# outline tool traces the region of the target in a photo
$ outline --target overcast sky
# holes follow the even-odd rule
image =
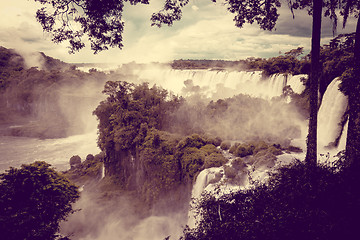
[[[159,28],[150,26],[150,15],[161,8],[161,0],[153,0],[154,4],[142,6],[126,6],[124,14],[125,25],[123,50],[113,49],[94,55],[88,47],[75,54],[68,54],[67,43],[61,44],[52,43],[49,36],[43,32],[41,26],[36,21],[34,16],[40,5],[31,0],[0,0],[0,45],[9,48],[14,48],[22,52],[41,51],[50,56],[69,62],[95,62],[118,63],[134,61],[141,62],[156,61],[163,62],[175,59],[216,59],[233,60],[244,59],[248,57],[272,57],[298,47],[303,47],[307,53],[310,49],[311,39],[311,20],[306,11],[296,11],[294,20],[287,6],[280,9],[280,17],[275,28],[272,32],[260,30],[257,24],[248,25],[240,29],[235,27],[232,14],[228,13],[222,4],[215,4],[208,0],[193,0],[185,7],[182,20],[171,27],[166,26]],[[330,20],[323,19],[322,42],[327,43],[332,37],[332,29]],[[355,21],[351,18],[346,29],[338,28],[338,33],[355,31]]]

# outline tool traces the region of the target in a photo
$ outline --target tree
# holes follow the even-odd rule
[[[76,186],[71,184],[65,177],[53,170],[48,163],[38,161],[31,164],[23,164],[20,169],[15,168],[11,168],[4,173],[0,174],[0,226],[1,238],[5,240],[34,239],[55,239],[59,230],[59,223],[66,218],[69,214],[73,212],[72,205],[79,197],[79,193]]]
[[[122,35],[125,25],[122,16],[124,8],[124,4],[128,1],[131,5],[142,4],[149,4],[150,0],[69,0],[65,1],[61,0],[33,0],[44,5],[36,14],[36,18],[45,32],[51,33],[53,42],[58,43],[65,41],[69,42],[70,53],[74,53],[85,47],[82,37],[87,36],[91,44],[91,49],[96,53],[108,49],[108,46],[122,49],[123,45],[122,43],[123,39]],[[236,14],[234,18],[236,27],[242,27],[245,22],[252,23],[257,22],[263,30],[272,30],[278,17],[277,8],[281,5],[279,0],[262,0],[240,1],[226,0],[225,2],[230,12]],[[188,4],[190,0],[165,0],[163,9],[157,13],[154,13],[151,18],[152,25],[160,27],[163,24],[171,26],[174,22],[180,20],[182,15],[182,8]],[[215,0],[210,1],[217,2]]]
[[[174,111],[180,106],[182,99],[170,94],[165,90],[155,85],[150,88],[147,83],[136,85],[121,81],[114,82],[108,81],[105,85],[103,93],[109,96],[105,101],[101,102],[94,112],[99,120],[99,136],[98,145],[104,151],[114,149],[115,145],[120,149],[125,150],[133,150],[143,142],[147,129],[153,128],[163,130],[165,125],[171,122],[170,115]]]
[[[349,107],[349,114],[347,138],[346,153],[347,164],[356,172],[360,169],[360,85],[360,19],[358,11],[360,10],[360,2],[351,0],[313,0],[314,8],[310,8],[310,0],[301,1],[297,0],[293,1],[289,0],[289,5],[291,9],[304,8],[308,8],[310,13],[312,13],[315,21],[316,12],[320,17],[320,21],[317,16],[317,28],[314,21],[313,31],[318,28],[317,32],[319,33],[321,26],[321,14],[316,9],[320,7],[315,7],[315,3],[320,5],[322,1],[325,9],[324,15],[330,17],[333,21],[333,34],[336,30],[338,17],[337,16],[339,12],[343,17],[343,28],[346,25],[348,17],[353,13],[358,19],[355,35],[353,68],[348,66],[348,70],[343,73],[342,78],[342,89],[348,97]],[[315,115],[315,89],[314,82],[311,82],[311,111],[313,117],[310,117],[309,130],[307,160],[311,162],[316,155],[315,142],[316,135],[315,126],[315,120],[313,119]],[[320,44],[313,45],[315,40],[313,34],[312,51],[312,73],[310,78],[310,82],[317,73],[313,71],[321,67],[320,64],[316,63],[317,53],[315,53],[314,48],[315,46],[317,50]]]
[[[347,131],[346,157],[348,164],[356,173],[360,168],[360,19],[358,11],[360,10],[360,1],[344,0],[341,1],[343,7],[341,13],[344,18],[344,22],[343,26],[345,27],[348,18],[350,14],[354,13],[358,16],[355,36],[354,53],[354,67],[345,73],[345,77],[343,79],[343,84],[346,92],[348,96],[349,108],[348,133]]]
[[[312,165],[316,164],[317,158],[317,123],[318,103],[318,99],[319,79],[321,71],[320,58],[320,49],[321,27],[322,10],[323,4],[323,0],[288,0],[288,4],[294,16],[293,10],[298,9],[307,9],[309,13],[313,15],[312,34],[311,57],[311,71],[309,80],[310,98],[310,112],[309,127],[307,141],[307,151],[305,161]],[[337,19],[330,8],[330,10],[325,12],[325,16],[329,15],[334,21],[335,24]]]
[[[321,70],[320,61],[320,48],[321,28],[322,6],[322,0],[313,0],[313,19],[312,34],[311,57],[311,64],[310,87],[310,109],[309,132],[307,142],[307,146],[306,161],[310,164],[316,164],[317,158],[317,124],[318,104],[318,100],[319,78]]]

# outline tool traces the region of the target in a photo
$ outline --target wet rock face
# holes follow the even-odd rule
[[[105,171],[105,175],[111,177],[116,177],[120,182],[122,186],[129,190],[136,190],[140,186],[141,186],[144,181],[143,175],[144,175],[143,169],[144,169],[139,159],[137,151],[123,150],[117,150],[113,149],[115,150],[107,151],[106,156],[104,160]]]

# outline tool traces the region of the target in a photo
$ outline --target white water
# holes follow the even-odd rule
[[[102,164],[101,171],[101,175],[100,179],[103,179],[105,176],[105,169],[104,164]]]
[[[195,203],[200,199],[202,194],[205,190],[210,183],[211,185],[211,181],[215,179],[217,174],[223,175],[223,167],[214,168],[216,167],[207,169],[201,171],[197,177],[194,185],[192,189],[192,199]],[[197,216],[195,211],[191,209],[190,209],[189,213],[188,226],[192,228],[196,226],[196,221],[200,220]]]
[[[289,75],[288,77],[286,85],[289,85],[295,93],[300,94],[305,90],[305,87],[302,81],[303,78],[307,79],[307,75],[305,74],[301,74],[297,75],[293,75],[295,76]]]
[[[53,113],[52,108],[59,110],[64,117],[70,124],[69,129],[62,129],[66,134],[77,133],[65,138],[46,139],[42,139],[26,137],[0,136],[0,173],[11,167],[20,167],[21,164],[30,163],[37,161],[46,161],[58,170],[67,170],[69,167],[69,159],[75,155],[79,155],[84,161],[88,154],[96,154],[100,152],[97,146],[97,119],[92,113],[104,97],[102,90],[104,83],[100,78],[98,81],[90,81],[86,82],[82,85],[70,86],[64,86],[53,93],[55,96],[49,100],[44,99],[34,103],[36,114],[40,119],[51,119]]]
[[[339,91],[340,80],[334,79],[329,85],[323,97],[322,102],[319,109],[318,116],[318,148],[321,149],[330,145],[340,136],[342,132],[341,119],[345,112],[347,107],[348,102],[347,98],[344,94]]]
[[[177,94],[184,96],[188,96],[194,94],[198,94],[211,99],[215,99],[231,97],[237,94],[246,94],[255,97],[270,99],[281,95],[285,86],[290,85],[295,93],[300,93],[305,89],[300,79],[307,76],[305,75],[299,75],[295,76],[279,74],[272,75],[269,79],[263,79],[261,71],[236,71],[214,70],[177,70],[165,68],[146,68],[148,69],[135,70],[134,72],[142,81],[146,81],[151,83],[155,83]]]
[[[5,136],[0,136],[0,150],[1,154],[0,167],[0,171],[2,172],[10,167],[20,167],[21,164],[28,164],[37,161],[46,161],[58,170],[67,170],[69,167],[69,159],[75,155],[79,155],[83,160],[89,154],[95,154],[100,153],[96,143],[97,136],[95,131],[92,133],[72,136],[67,138],[55,139],[47,139],[43,140],[34,138]]]

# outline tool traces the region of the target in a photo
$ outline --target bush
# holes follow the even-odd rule
[[[222,141],[220,137],[215,137],[207,135],[205,135],[204,138],[207,144],[211,144],[217,147],[220,146],[220,145]]]
[[[192,179],[194,178],[194,177],[200,170],[203,165],[205,160],[205,156],[204,152],[203,152],[198,149],[194,147],[188,147],[183,150],[183,154],[181,158],[181,160],[182,172],[187,175]]]
[[[90,161],[94,160],[95,157],[93,156],[95,155],[89,154],[86,156],[86,161]]]
[[[254,152],[253,150],[254,154],[255,154],[260,151],[268,148],[269,146],[268,144],[263,141],[260,141],[252,143],[254,146]]]
[[[225,164],[228,160],[220,153],[211,153],[211,154],[205,157],[205,159],[204,168],[219,167]]]
[[[237,157],[237,158],[233,160],[232,165],[236,170],[241,170],[247,167],[247,166],[243,159],[239,157]]]
[[[262,152],[266,151],[271,153],[274,155],[278,155],[282,154],[282,152],[280,148],[279,150],[280,144],[279,147],[275,147],[276,145],[270,145],[265,142],[261,140],[262,141],[252,141],[245,143],[239,144],[241,143],[236,143],[232,146],[230,147],[229,152],[238,157],[245,157],[251,155],[255,155]]]
[[[183,149],[187,147],[190,147],[201,148],[201,147],[206,145],[207,143],[205,139],[199,135],[198,134],[194,134],[190,136],[189,136],[184,139],[180,141],[177,147],[179,149]]]
[[[205,152],[206,155],[209,155],[213,153],[221,153],[219,149],[218,149],[212,144],[206,144],[206,145],[200,148],[200,150]]]
[[[1,238],[5,240],[34,239],[55,239],[59,230],[59,225],[61,221],[66,219],[67,216],[73,212],[71,204],[75,202],[79,197],[79,193],[76,186],[72,185],[65,177],[58,173],[45,162],[36,162],[28,165],[22,165],[20,169],[13,168],[0,175],[0,226]]]
[[[202,218],[195,229],[185,229],[183,239],[187,240],[194,239],[200,240],[204,239],[251,239],[255,240],[290,239],[296,240],[313,239],[321,240],[338,239],[351,239],[358,234],[358,217],[360,213],[360,190],[358,186],[358,175],[352,175],[342,168],[343,164],[338,164],[334,167],[322,165],[310,167],[298,160],[287,166],[282,167],[275,173],[271,174],[268,182],[256,185],[252,188],[224,195],[220,197],[205,193],[199,203],[197,208],[202,214]],[[233,172],[229,167],[227,171],[230,177]]]
[[[234,153],[235,156],[240,157],[245,157],[249,155],[252,155],[254,152],[255,146],[253,144],[249,143],[250,144],[240,144],[236,149]]]
[[[238,146],[240,146],[240,143],[236,143],[229,148],[229,152],[232,154],[235,154],[235,152]]]

